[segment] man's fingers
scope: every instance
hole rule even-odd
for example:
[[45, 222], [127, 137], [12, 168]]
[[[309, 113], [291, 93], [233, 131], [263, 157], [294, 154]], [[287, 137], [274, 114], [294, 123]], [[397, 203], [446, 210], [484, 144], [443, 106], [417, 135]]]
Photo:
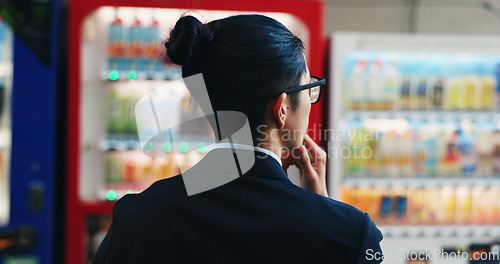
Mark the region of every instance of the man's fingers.
[[309, 154], [305, 146], [301, 146], [300, 148], [295, 150], [296, 151], [295, 155], [296, 154], [298, 158], [297, 160], [297, 164], [296, 164], [303, 173], [305, 175], [313, 176], [316, 172], [312, 166]]
[[326, 161], [326, 152], [320, 147], [311, 139], [309, 135], [306, 134], [304, 138], [304, 145], [310, 153], [312, 158], [313, 163], [314, 163], [319, 160], [322, 161]]

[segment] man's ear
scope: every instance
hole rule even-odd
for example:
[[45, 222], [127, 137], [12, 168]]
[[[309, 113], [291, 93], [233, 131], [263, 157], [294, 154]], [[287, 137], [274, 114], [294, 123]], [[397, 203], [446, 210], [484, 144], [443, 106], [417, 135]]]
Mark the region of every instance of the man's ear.
[[286, 99], [287, 95], [286, 93], [282, 93], [281, 95], [272, 100], [270, 104], [271, 106], [271, 116], [276, 123], [278, 127], [280, 129], [284, 127], [286, 118], [287, 118], [288, 111], [290, 108], [285, 99]]

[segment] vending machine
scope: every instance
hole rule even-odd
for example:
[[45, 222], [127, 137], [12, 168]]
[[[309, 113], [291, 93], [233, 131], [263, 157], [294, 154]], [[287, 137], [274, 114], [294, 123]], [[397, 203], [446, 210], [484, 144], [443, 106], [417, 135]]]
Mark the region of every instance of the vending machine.
[[[10, 118], [11, 120], [10, 101], [10, 97], [12, 89], [12, 74], [13, 70], [12, 53], [13, 48], [12, 31], [3, 18], [0, 22], [0, 228], [5, 227], [9, 224], [10, 216], [11, 199], [10, 194], [10, 157], [11, 135], [12, 132]], [[7, 246], [2, 246], [3, 242], [0, 246], [0, 253], [3, 249], [7, 249]], [[0, 242], [2, 238], [0, 234]]]
[[[250, 13], [264, 14], [280, 21], [305, 42], [307, 60], [312, 73], [323, 74], [323, 53], [325, 40], [322, 36], [323, 24], [323, 3], [319, 1], [287, 1], [283, 0], [257, 1], [182, 1], [163, 3], [153, 0], [139, 1], [131, 0], [127, 1], [109, 0], [104, 7], [101, 1], [70, 1], [69, 20], [68, 147], [66, 227], [66, 263], [88, 263], [105, 235], [110, 224], [114, 202], [126, 194], [141, 192], [154, 181], [179, 174], [179, 166], [191, 166], [202, 158], [207, 149], [198, 138], [209, 130], [192, 130], [187, 131], [185, 141], [176, 146], [166, 142], [161, 145], [162, 158], [145, 155], [152, 147], [147, 144], [141, 147], [136, 124], [135, 105], [144, 96], [161, 88], [170, 94], [166, 107], [171, 115], [179, 117], [192, 115], [194, 110], [190, 104], [190, 96], [187, 90], [177, 89], [168, 90], [168, 86], [181, 78], [180, 69], [163, 65], [162, 61], [165, 51], [163, 45], [170, 30], [182, 15], [190, 14], [205, 22], [237, 14]], [[322, 102], [312, 108], [311, 125], [318, 124], [322, 121]]]
[[[500, 221], [500, 38], [489, 36], [458, 36], [360, 33], [350, 32], [337, 32], [331, 38], [330, 92], [328, 118], [329, 190], [336, 198], [369, 213], [384, 235], [382, 246], [386, 263], [489, 263], [499, 251]], [[479, 259], [474, 258], [489, 253], [489, 260]]]
[[[19, 263], [44, 264], [60, 263], [61, 259], [55, 247], [63, 231], [61, 223], [56, 216], [58, 210], [62, 210], [62, 199], [56, 194], [63, 189], [58, 187], [57, 168], [62, 165], [57, 158], [60, 139], [57, 129], [57, 107], [60, 105], [57, 100], [58, 84], [58, 47], [60, 4], [57, 0], [25, 4], [22, 9], [18, 9], [20, 2], [6, 2], [2, 9], [2, 17], [0, 24], [0, 264]], [[35, 20], [16, 20], [36, 9]]]

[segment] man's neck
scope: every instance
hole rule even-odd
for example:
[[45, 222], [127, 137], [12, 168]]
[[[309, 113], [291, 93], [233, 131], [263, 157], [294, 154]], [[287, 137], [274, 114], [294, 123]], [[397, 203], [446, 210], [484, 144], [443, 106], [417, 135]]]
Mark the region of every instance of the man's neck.
[[256, 145], [254, 146], [259, 147], [268, 150], [274, 153], [281, 159], [282, 154], [281, 154], [283, 147], [281, 143], [280, 137], [279, 133], [277, 129], [269, 129], [260, 133], [265, 136], [258, 137], [256, 140]]

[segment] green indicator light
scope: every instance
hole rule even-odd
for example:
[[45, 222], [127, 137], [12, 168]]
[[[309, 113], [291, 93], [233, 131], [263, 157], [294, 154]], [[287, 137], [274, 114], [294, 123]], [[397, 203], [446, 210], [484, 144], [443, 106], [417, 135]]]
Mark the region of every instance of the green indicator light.
[[203, 143], [199, 143], [197, 147], [198, 152], [201, 153], [205, 153], [207, 150], [207, 145]]
[[133, 194], [134, 192], [129, 190], [125, 192], [125, 196], [127, 194]]
[[144, 151], [149, 152], [151, 152], [153, 149], [153, 144], [151, 142], [147, 142], [149, 143], [146, 143], [144, 147]]
[[137, 73], [134, 71], [130, 71], [129, 73], [128, 71], [127, 78], [130, 80], [136, 80], [137, 78]]
[[183, 153], [185, 153], [189, 151], [189, 144], [185, 142], [181, 143], [179, 146], [179, 150]]
[[119, 76], [119, 73], [117, 71], [113, 70], [114, 71], [110, 71], [109, 75], [109, 79], [112, 81], [114, 81], [118, 80]]
[[106, 195], [106, 199], [109, 201], [113, 201], [116, 200], [117, 196], [116, 192], [114, 191], [110, 191], [112, 190], [108, 191], [107, 191]]
[[164, 142], [161, 147], [162, 149], [162, 151], [166, 152], [170, 152], [172, 150], [172, 146], [171, 143], [167, 142]]

